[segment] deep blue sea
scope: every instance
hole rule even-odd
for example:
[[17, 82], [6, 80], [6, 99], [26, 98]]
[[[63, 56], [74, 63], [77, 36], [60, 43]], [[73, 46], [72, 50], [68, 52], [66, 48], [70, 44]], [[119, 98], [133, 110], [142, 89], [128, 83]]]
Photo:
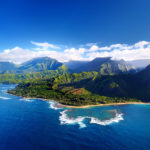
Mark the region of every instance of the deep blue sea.
[[15, 85], [8, 85], [0, 84], [0, 150], [58, 150], [92, 150], [96, 149], [101, 150], [150, 150], [150, 105], [135, 104], [129, 105], [112, 106], [94, 107], [83, 109], [76, 109], [66, 108], [58, 109], [55, 103], [51, 101], [44, 101], [37, 99], [26, 99], [19, 97], [10, 95], [6, 93], [7, 89], [11, 89], [15, 87]]

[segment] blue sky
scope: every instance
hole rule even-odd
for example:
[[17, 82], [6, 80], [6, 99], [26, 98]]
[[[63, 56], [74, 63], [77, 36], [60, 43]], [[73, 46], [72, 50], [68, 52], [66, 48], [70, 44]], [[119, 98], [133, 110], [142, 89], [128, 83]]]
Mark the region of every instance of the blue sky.
[[[11, 61], [19, 63], [33, 57], [39, 56], [43, 56], [43, 52], [50, 57], [54, 57], [62, 61], [67, 61], [73, 59], [77, 59], [81, 60], [92, 59], [95, 57], [113, 56], [115, 58], [119, 59], [123, 58], [127, 60], [131, 60], [131, 57], [127, 58], [124, 53], [128, 51], [133, 51], [135, 56], [135, 50], [139, 50], [140, 55], [132, 59], [150, 59], [147, 56], [149, 53], [150, 29], [150, 0], [77, 0], [1, 0], [0, 3], [0, 60], [5, 61]], [[77, 54], [69, 58], [69, 56], [63, 60], [59, 59], [65, 54], [71, 55], [73, 53], [82, 53], [82, 57]], [[32, 57], [24, 58], [15, 54], [20, 53], [27, 53], [28, 50]], [[101, 47], [110, 47], [117, 44], [120, 44], [121, 48], [115, 47], [105, 50]], [[117, 56], [111, 53], [116, 50], [122, 51], [124, 52]], [[137, 48], [135, 44], [144, 41], [142, 44], [147, 44]], [[98, 47], [96, 51], [92, 51], [90, 50], [93, 45]], [[12, 59], [10, 55], [16, 55], [16, 59]], [[120, 57], [123, 53], [125, 57]], [[45, 46], [41, 46], [42, 42]], [[5, 59], [7, 55], [8, 59]]]

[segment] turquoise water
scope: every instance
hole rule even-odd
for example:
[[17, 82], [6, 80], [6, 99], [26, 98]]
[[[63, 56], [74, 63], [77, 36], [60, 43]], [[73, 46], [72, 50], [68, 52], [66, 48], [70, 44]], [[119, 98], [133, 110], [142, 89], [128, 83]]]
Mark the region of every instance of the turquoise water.
[[83, 149], [119, 150], [150, 150], [150, 105], [126, 105], [114, 106], [94, 107], [83, 109], [61, 109], [57, 108], [54, 102], [48, 101], [44, 101], [37, 99], [26, 99], [8, 94], [6, 93], [7, 89], [11, 89], [15, 87], [15, 85], [7, 85], [1, 84], [0, 87], [0, 150], [48, 150], [52, 149], [63, 150], [72, 149], [70, 150]]

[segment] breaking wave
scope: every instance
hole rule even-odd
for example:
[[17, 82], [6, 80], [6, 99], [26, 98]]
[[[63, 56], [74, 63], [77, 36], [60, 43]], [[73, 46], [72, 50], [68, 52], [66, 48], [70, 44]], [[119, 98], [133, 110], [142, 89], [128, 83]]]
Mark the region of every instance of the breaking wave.
[[63, 108], [58, 107], [56, 102], [49, 101], [48, 103], [51, 105], [49, 106], [50, 108], [56, 110], [61, 109]]
[[115, 116], [111, 118], [106, 120], [102, 120], [94, 117], [86, 116], [85, 117], [79, 116], [77, 118], [71, 117], [70, 118], [67, 114], [68, 110], [65, 110], [59, 113], [61, 114], [59, 118], [61, 124], [66, 124], [70, 125], [69, 124], [71, 125], [78, 124], [80, 128], [82, 128], [86, 127], [86, 124], [84, 122], [85, 119], [90, 119], [89, 123], [94, 123], [100, 125], [105, 125], [103, 126], [108, 125], [114, 123], [118, 123], [120, 121], [125, 119], [123, 119], [123, 115], [124, 114], [120, 113], [117, 112]]
[[123, 118], [123, 114], [121, 113], [117, 113], [115, 117], [108, 120], [103, 120], [103, 121], [99, 119], [92, 117], [91, 118], [90, 124], [91, 123], [93, 123], [103, 125], [108, 125], [112, 123], [117, 123], [122, 120], [125, 120]]
[[6, 100], [11, 98], [5, 97], [0, 96], [0, 99]]
[[85, 118], [85, 117], [78, 116], [77, 118], [69, 118], [66, 113], [68, 110], [63, 110], [65, 111], [60, 112], [61, 116], [59, 118], [61, 124], [79, 124], [80, 128], [83, 128], [87, 126], [83, 123], [83, 122]]

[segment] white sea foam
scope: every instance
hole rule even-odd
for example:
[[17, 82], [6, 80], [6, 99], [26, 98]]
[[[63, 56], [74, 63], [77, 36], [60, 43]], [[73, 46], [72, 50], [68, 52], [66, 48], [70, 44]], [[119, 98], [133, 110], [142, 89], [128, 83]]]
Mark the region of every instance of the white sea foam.
[[32, 99], [23, 98], [18, 100], [22, 101], [31, 102], [35, 100]]
[[65, 111], [60, 112], [61, 116], [59, 118], [61, 124], [78, 124], [80, 127], [81, 128], [87, 127], [86, 126], [83, 122], [83, 121], [85, 118], [86, 117], [82, 117], [80, 116], [74, 119], [75, 118], [69, 118], [66, 113], [67, 111], [68, 110], [63, 110]]
[[122, 120], [125, 120], [123, 118], [123, 114], [121, 113], [119, 114], [118, 112], [115, 117], [108, 120], [105, 120], [103, 121], [99, 119], [92, 117], [91, 118], [90, 124], [91, 123], [93, 123], [101, 125], [108, 125], [113, 123], [117, 123]]
[[81, 127], [79, 128], [83, 128], [87, 126], [86, 125], [83, 121], [86, 119], [90, 119], [90, 123], [94, 123], [100, 125], [108, 125], [113, 123], [117, 123], [122, 120], [123, 120], [123, 114], [121, 113], [117, 113], [116, 116], [108, 120], [100, 120], [100, 119], [88, 116], [85, 117], [79, 116], [77, 118], [73, 118], [67, 117], [69, 116], [65, 113], [69, 110], [65, 110], [59, 113], [61, 114], [59, 118], [61, 124], [71, 124], [69, 125], [77, 124]]
[[5, 99], [9, 99], [11, 98], [5, 97], [0, 96], [0, 99], [7, 100]]
[[56, 103], [57, 104], [58, 103], [49, 101], [48, 103], [50, 104], [50, 108], [55, 110], [62, 109], [62, 108], [57, 107]]

